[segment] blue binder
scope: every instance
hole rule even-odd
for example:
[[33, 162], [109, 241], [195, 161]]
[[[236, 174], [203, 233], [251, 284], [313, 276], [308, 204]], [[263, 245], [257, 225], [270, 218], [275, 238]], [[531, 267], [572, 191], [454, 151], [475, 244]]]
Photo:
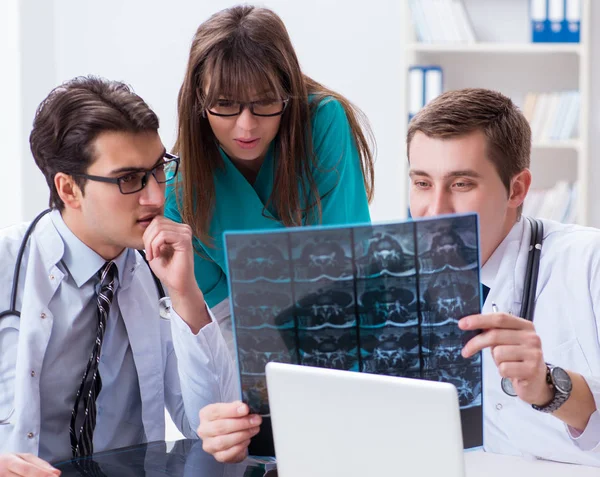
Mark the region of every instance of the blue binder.
[[408, 121], [410, 122], [423, 106], [443, 92], [443, 74], [440, 66], [412, 66], [409, 68], [408, 81], [409, 86], [408, 109]]
[[530, 14], [532, 30], [532, 43], [549, 42], [549, 34], [548, 7], [547, 0], [530, 0]]
[[549, 35], [547, 41], [552, 42], [565, 42], [566, 38], [566, 23], [565, 16], [566, 0], [548, 0], [548, 6]]
[[570, 43], [578, 43], [580, 42], [581, 0], [565, 0], [565, 17], [563, 29], [565, 33], [564, 37], [564, 41]]
[[530, 0], [530, 15], [532, 31], [532, 42], [537, 43], [545, 43], [549, 42], [556, 43], [576, 43], [580, 42], [581, 12], [581, 0]]

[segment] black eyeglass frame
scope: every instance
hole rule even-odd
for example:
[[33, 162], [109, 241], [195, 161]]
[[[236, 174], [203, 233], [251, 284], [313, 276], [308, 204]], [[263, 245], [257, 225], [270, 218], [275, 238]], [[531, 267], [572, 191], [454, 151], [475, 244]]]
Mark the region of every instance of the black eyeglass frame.
[[[158, 184], [170, 182], [177, 174], [180, 163], [180, 157], [165, 152], [164, 158], [168, 159], [158, 164], [149, 170], [143, 171], [135, 171], [126, 173], [121, 177], [117, 177], [115, 178], [100, 176], [85, 174], [71, 174], [69, 175], [85, 178], [94, 181], [114, 184], [118, 185], [121, 194], [127, 195], [136, 193], [142, 190], [146, 187], [150, 175], [153, 175]], [[140, 188], [134, 191], [124, 192], [121, 185], [123, 179], [133, 173], [138, 173], [140, 172], [144, 172], [141, 183], [142, 184]], [[160, 167], [164, 168], [167, 164], [175, 163], [175, 170], [172, 178], [162, 181], [157, 178], [155, 173]]]
[[286, 109], [290, 99], [288, 98], [279, 100], [283, 105], [282, 110], [276, 113], [268, 114], [259, 114], [254, 111], [254, 107], [256, 103], [262, 101], [250, 102], [239, 102], [239, 111], [236, 113], [227, 114], [219, 113], [212, 111], [208, 108], [205, 109], [205, 111], [214, 116], [223, 117], [232, 117], [240, 115], [246, 107], [249, 109], [252, 115], [260, 117], [273, 117], [283, 115]]

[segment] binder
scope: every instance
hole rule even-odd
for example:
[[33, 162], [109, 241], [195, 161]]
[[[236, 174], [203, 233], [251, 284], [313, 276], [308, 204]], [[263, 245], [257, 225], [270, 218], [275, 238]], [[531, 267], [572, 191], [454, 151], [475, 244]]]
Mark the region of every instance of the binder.
[[409, 69], [408, 79], [409, 91], [408, 105], [409, 121], [419, 112], [421, 108], [441, 94], [443, 89], [443, 76], [441, 66], [411, 66]]
[[550, 29], [548, 39], [549, 42], [564, 42], [566, 38], [566, 31], [563, 27], [565, 24], [565, 0], [548, 0], [548, 17]]
[[424, 105], [428, 104], [428, 103], [434, 99], [442, 93], [443, 81], [442, 71], [441, 67], [434, 66], [436, 67], [429, 67], [425, 69], [425, 92]]
[[424, 69], [419, 66], [413, 66], [409, 68], [408, 79], [409, 92], [408, 103], [408, 121], [410, 121], [418, 112], [424, 104], [424, 96], [425, 92], [424, 81]]
[[532, 29], [532, 42], [536, 43], [541, 42], [548, 42], [549, 30], [547, 6], [547, 0], [530, 0], [530, 13]]
[[581, 0], [565, 0], [565, 11], [566, 11], [563, 29], [565, 33], [563, 41], [571, 43], [580, 43], [580, 32], [581, 10]]

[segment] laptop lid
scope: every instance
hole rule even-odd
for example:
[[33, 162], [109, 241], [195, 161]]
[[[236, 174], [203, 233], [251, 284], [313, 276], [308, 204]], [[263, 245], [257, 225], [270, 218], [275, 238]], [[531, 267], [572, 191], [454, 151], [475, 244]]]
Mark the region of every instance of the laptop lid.
[[270, 362], [265, 367], [279, 477], [330, 476], [359, 477], [377, 476], [464, 477], [463, 444], [457, 390], [452, 384]]

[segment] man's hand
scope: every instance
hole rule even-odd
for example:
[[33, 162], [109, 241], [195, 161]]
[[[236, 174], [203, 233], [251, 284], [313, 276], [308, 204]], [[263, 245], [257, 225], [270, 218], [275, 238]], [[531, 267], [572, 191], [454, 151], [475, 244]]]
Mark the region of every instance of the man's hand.
[[491, 348], [491, 353], [501, 376], [511, 379], [514, 389], [520, 399], [528, 403], [543, 406], [552, 400], [553, 392], [546, 382], [547, 369], [542, 352], [541, 341], [535, 330], [533, 322], [504, 313], [491, 313], [470, 316], [463, 318], [459, 321], [459, 327], [463, 330], [482, 330], [482, 332], [474, 337], [463, 347], [462, 356], [469, 357], [486, 348]]
[[196, 432], [203, 441], [203, 449], [214, 456], [219, 462], [236, 463], [246, 459], [248, 446], [251, 438], [259, 432], [262, 419], [259, 415], [250, 415], [248, 406], [240, 401], [230, 403], [209, 404], [200, 411], [200, 424]]
[[53, 467], [48, 463], [41, 459], [31, 454], [0, 454], [0, 477], [55, 477], [60, 475], [61, 471]]
[[146, 257], [154, 273], [167, 287], [170, 293], [186, 294], [195, 287], [192, 239], [192, 231], [188, 225], [176, 223], [162, 216], [156, 216], [146, 229], [143, 235], [144, 248], [146, 252]]
[[150, 266], [155, 274], [167, 288], [174, 309], [188, 325], [194, 334], [211, 322], [202, 293], [195, 280], [194, 271], [192, 236], [191, 228], [187, 225], [174, 222], [162, 216], [156, 216], [144, 232], [143, 238], [146, 257]]

